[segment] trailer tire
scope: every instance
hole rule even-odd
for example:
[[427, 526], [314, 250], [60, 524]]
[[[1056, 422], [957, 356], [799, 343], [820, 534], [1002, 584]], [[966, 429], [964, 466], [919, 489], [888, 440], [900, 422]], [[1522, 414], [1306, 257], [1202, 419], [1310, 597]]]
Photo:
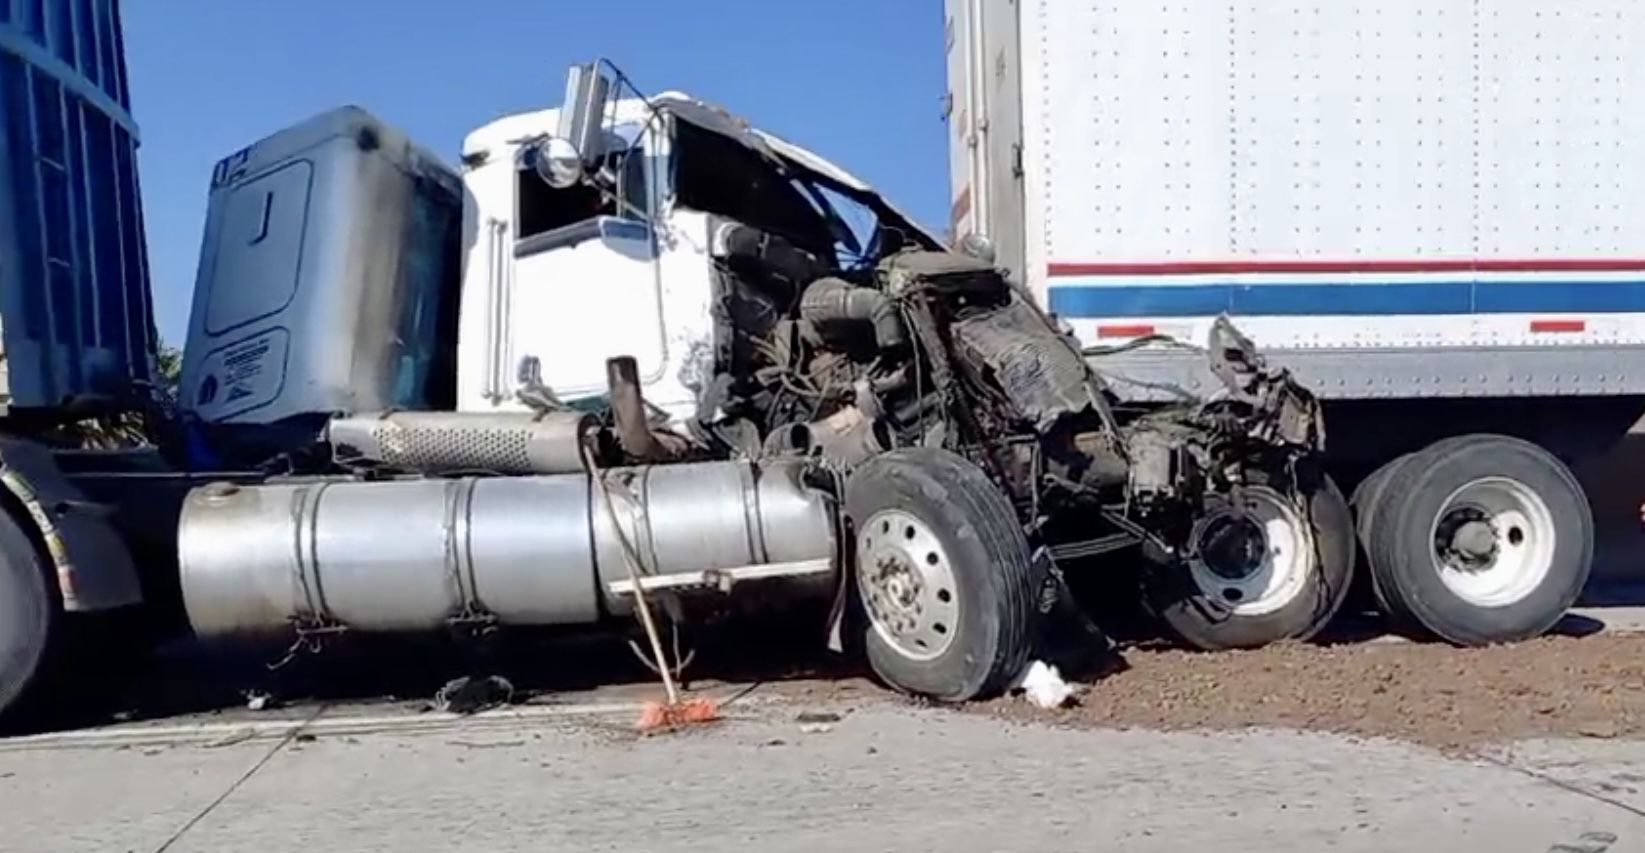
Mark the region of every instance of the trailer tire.
[[933, 448], [900, 449], [876, 457], [854, 471], [846, 486], [845, 511], [853, 530], [856, 596], [862, 616], [862, 642], [870, 665], [880, 679], [898, 690], [952, 703], [1003, 693], [1028, 664], [1035, 618], [1035, 592], [1040, 588], [1027, 541], [1011, 504], [979, 468], [953, 453]]
[[1547, 451], [1519, 438], [1480, 434], [1446, 439], [1411, 457], [1391, 477], [1366, 529], [1370, 567], [1378, 586], [1388, 591], [1389, 603], [1423, 631], [1457, 645], [1472, 646], [1511, 642], [1538, 636], [1554, 626], [1578, 598], [1589, 576], [1594, 544], [1594, 525], [1585, 493], [1567, 467]]
[[1390, 628], [1406, 634], [1421, 634], [1423, 629], [1401, 597], [1398, 587], [1383, 580], [1371, 559], [1371, 531], [1379, 513], [1385, 505], [1384, 495], [1388, 493], [1388, 486], [1405, 466], [1418, 458], [1446, 452], [1450, 448], [1473, 436], [1453, 436], [1439, 441], [1419, 451], [1405, 453], [1384, 464], [1358, 485], [1349, 501], [1355, 514], [1356, 532], [1367, 567], [1371, 569], [1365, 573], [1375, 602], [1386, 623]]
[[[1384, 504], [1383, 498], [1389, 483], [1402, 466], [1419, 454], [1407, 453], [1387, 462], [1362, 481], [1354, 490], [1349, 502], [1354, 513], [1357, 538], [1368, 565], [1371, 551], [1370, 532], [1377, 514]], [[1382, 582], [1377, 572], [1369, 570], [1366, 574], [1372, 595], [1380, 613], [1389, 624], [1407, 631], [1414, 620], [1398, 595], [1398, 591]]]
[[[1145, 577], [1145, 592], [1157, 614], [1178, 637], [1197, 649], [1208, 651], [1258, 647], [1282, 640], [1307, 640], [1323, 629], [1345, 601], [1351, 583], [1355, 558], [1354, 521], [1346, 499], [1332, 480], [1321, 473], [1299, 472], [1298, 490], [1301, 505], [1285, 496], [1272, 476], [1260, 472], [1249, 477], [1247, 517], [1264, 529], [1265, 567], [1232, 583], [1197, 558], [1158, 567]], [[1259, 595], [1247, 597], [1253, 581]]]
[[8, 514], [0, 511], [0, 722], [14, 721], [27, 703], [43, 669], [57, 628], [58, 598], [55, 588], [32, 541]]

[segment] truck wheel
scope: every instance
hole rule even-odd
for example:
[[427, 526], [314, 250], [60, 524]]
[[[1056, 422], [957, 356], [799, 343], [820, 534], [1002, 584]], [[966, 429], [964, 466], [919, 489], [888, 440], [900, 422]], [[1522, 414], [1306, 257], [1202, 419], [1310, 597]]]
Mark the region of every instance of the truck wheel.
[[[1403, 465], [1419, 454], [1407, 453], [1384, 464], [1359, 484], [1354, 491], [1350, 503], [1354, 513], [1358, 542], [1369, 563], [1370, 547], [1369, 533], [1377, 512], [1384, 505], [1383, 496], [1390, 481]], [[1399, 626], [1410, 625], [1412, 618], [1397, 595], [1397, 590], [1385, 587], [1375, 571], [1367, 573], [1371, 591], [1379, 611], [1389, 624]]]
[[0, 512], [0, 720], [13, 719], [42, 667], [55, 626], [57, 605], [54, 590], [32, 542], [11, 518]]
[[1590, 571], [1594, 541], [1593, 521], [1584, 491], [1563, 463], [1536, 445], [1507, 436], [1469, 435], [1437, 443], [1400, 466], [1389, 481], [1367, 528], [1368, 556], [1376, 583], [1387, 590], [1391, 604], [1428, 632], [1458, 645], [1481, 645], [1515, 641], [1540, 635], [1557, 623], [1580, 594]]
[[1025, 669], [1030, 654], [1036, 580], [1028, 544], [1011, 505], [981, 470], [955, 454], [932, 448], [896, 450], [876, 457], [854, 471], [846, 487], [845, 510], [855, 529], [856, 589], [865, 619], [863, 645], [874, 672], [893, 688], [955, 703], [1002, 692]]
[[1299, 484], [1298, 499], [1290, 498], [1270, 476], [1256, 475], [1234, 498], [1215, 501], [1193, 529], [1190, 558], [1148, 574], [1146, 592], [1160, 618], [1186, 643], [1203, 650], [1257, 647], [1281, 640], [1310, 638], [1325, 626], [1344, 602], [1350, 585], [1355, 554], [1353, 519], [1346, 500], [1330, 478], [1318, 474]]
[[[1356, 530], [1361, 549], [1370, 565], [1371, 542], [1370, 532], [1381, 509], [1386, 503], [1383, 499], [1389, 485], [1407, 463], [1426, 454], [1442, 453], [1471, 436], [1454, 436], [1440, 441], [1420, 451], [1402, 454], [1379, 468], [1357, 486], [1349, 502], [1355, 514]], [[1399, 589], [1384, 582], [1377, 571], [1367, 572], [1370, 587], [1380, 613], [1391, 628], [1407, 633], [1416, 633], [1422, 629], [1399, 595]]]

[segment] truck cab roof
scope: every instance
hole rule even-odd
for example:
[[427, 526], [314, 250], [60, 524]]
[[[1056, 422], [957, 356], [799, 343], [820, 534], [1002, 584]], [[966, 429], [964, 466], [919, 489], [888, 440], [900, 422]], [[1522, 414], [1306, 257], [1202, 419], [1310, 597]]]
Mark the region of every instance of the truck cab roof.
[[[643, 123], [654, 110], [738, 142], [769, 157], [780, 159], [789, 167], [807, 171], [876, 210], [884, 221], [902, 230], [930, 248], [941, 248], [941, 241], [884, 198], [877, 190], [836, 164], [810, 150], [754, 126], [745, 119], [716, 104], [678, 91], [669, 91], [646, 99], [626, 98], [615, 101], [611, 120], [616, 124]], [[461, 156], [465, 164], [481, 163], [504, 151], [512, 151], [525, 142], [555, 132], [559, 117], [559, 109], [546, 109], [506, 115], [470, 132], [464, 139]]]

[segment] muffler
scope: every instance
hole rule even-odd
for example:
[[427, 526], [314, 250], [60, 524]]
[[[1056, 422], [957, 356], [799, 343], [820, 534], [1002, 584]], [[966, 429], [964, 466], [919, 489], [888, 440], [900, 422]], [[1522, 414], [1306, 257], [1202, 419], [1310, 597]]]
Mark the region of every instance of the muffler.
[[593, 414], [569, 411], [541, 413], [395, 412], [333, 418], [328, 425], [328, 439], [339, 464], [377, 463], [408, 473], [438, 474], [460, 472], [512, 475], [574, 473], [584, 469], [584, 449], [593, 447], [598, 424]]

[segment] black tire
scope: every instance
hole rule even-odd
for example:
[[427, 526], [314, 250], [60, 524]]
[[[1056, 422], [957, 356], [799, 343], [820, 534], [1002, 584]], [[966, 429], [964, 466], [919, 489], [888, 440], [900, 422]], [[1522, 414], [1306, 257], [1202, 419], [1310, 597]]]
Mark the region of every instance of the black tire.
[[43, 668], [57, 628], [59, 610], [55, 585], [44, 569], [42, 561], [32, 542], [12, 518], [0, 510], [0, 721], [14, 721], [26, 704]]
[[1470, 436], [1453, 436], [1439, 441], [1420, 451], [1406, 453], [1386, 463], [1363, 481], [1355, 490], [1350, 502], [1355, 514], [1356, 530], [1366, 566], [1372, 569], [1366, 573], [1376, 605], [1390, 628], [1408, 635], [1421, 634], [1423, 629], [1401, 597], [1398, 588], [1383, 581], [1380, 573], [1375, 571], [1371, 556], [1371, 530], [1385, 502], [1382, 497], [1388, 492], [1388, 487], [1405, 465], [1419, 459], [1446, 452], [1459, 442], [1467, 440]]
[[[1308, 640], [1325, 627], [1343, 604], [1351, 584], [1356, 553], [1352, 512], [1338, 487], [1324, 474], [1305, 475], [1298, 488], [1305, 513], [1300, 514], [1312, 529], [1314, 558], [1296, 592], [1273, 609], [1250, 614], [1203, 587], [1186, 561], [1158, 567], [1145, 576], [1145, 593], [1153, 609], [1173, 632], [1188, 645], [1206, 651], [1259, 647], [1281, 640]], [[1249, 478], [1252, 487], [1268, 487], [1272, 480], [1262, 473]]]
[[[1538, 446], [1514, 437], [1481, 434], [1449, 438], [1411, 457], [1391, 477], [1365, 531], [1370, 567], [1378, 586], [1385, 589], [1391, 603], [1424, 632], [1458, 645], [1472, 646], [1512, 642], [1541, 635], [1556, 624], [1576, 601], [1588, 579], [1594, 546], [1594, 526], [1587, 499], [1579, 483], [1562, 462]], [[1520, 595], [1493, 604], [1467, 600], [1442, 580], [1435, 550], [1434, 532], [1447, 510], [1447, 502], [1460, 488], [1486, 479], [1517, 484], [1542, 502], [1553, 541], [1542, 578]]]
[[[927, 551], [955, 583], [949, 598], [955, 611], [953, 626], [943, 625], [944, 643], [932, 657], [917, 660], [888, 638], [897, 631], [875, 615], [875, 605], [867, 600], [870, 588], [879, 589], [859, 564], [853, 584], [863, 615], [861, 627], [865, 654], [877, 677], [898, 690], [954, 703], [1002, 693], [1027, 666], [1036, 616], [1035, 595], [1040, 585], [1025, 535], [1009, 502], [981, 470], [961, 457], [943, 450], [917, 448], [893, 451], [874, 458], [853, 472], [846, 486], [845, 513], [851, 521], [857, 561], [890, 546], [876, 537], [894, 537], [901, 531], [890, 529], [891, 518], [914, 519], [937, 546]], [[932, 591], [931, 596], [944, 594], [945, 587]]]
[[[1377, 514], [1384, 504], [1383, 497], [1387, 486], [1403, 465], [1419, 454], [1408, 453], [1389, 461], [1371, 474], [1356, 487], [1350, 501], [1355, 517], [1357, 539], [1368, 564], [1370, 564], [1370, 530]], [[1395, 590], [1382, 583], [1377, 572], [1369, 570], [1366, 574], [1373, 598], [1379, 611], [1387, 622], [1398, 629], [1408, 631], [1413, 619]]]
[[1365, 537], [1371, 520], [1381, 503], [1381, 497], [1387, 485], [1400, 466], [1418, 454], [1410, 453], [1400, 456], [1384, 464], [1363, 480], [1355, 489], [1350, 499], [1350, 504], [1355, 514], [1357, 532], [1361, 539]]

